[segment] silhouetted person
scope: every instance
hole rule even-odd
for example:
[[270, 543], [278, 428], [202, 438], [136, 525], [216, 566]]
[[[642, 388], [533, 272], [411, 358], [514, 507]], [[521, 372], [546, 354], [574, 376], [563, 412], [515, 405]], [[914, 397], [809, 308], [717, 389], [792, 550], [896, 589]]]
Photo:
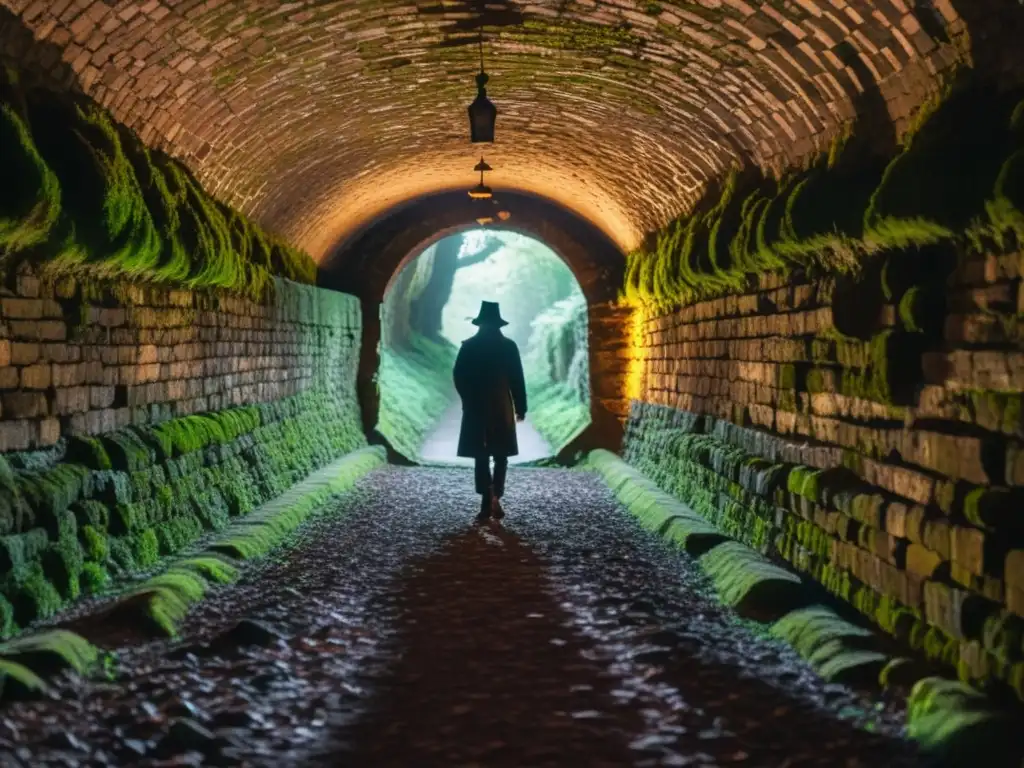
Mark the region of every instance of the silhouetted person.
[[[475, 485], [477, 493], [481, 494], [481, 506], [477, 521], [485, 521], [492, 513], [497, 519], [504, 516], [499, 500], [503, 496], [509, 456], [518, 455], [518, 449], [515, 422], [525, 419], [527, 403], [524, 375], [519, 351], [515, 342], [503, 336], [500, 328], [508, 324], [500, 317], [499, 304], [485, 301], [473, 323], [479, 327], [477, 334], [462, 343], [454, 367], [455, 387], [462, 400], [463, 413], [457, 454], [475, 459]], [[490, 457], [494, 457], [494, 472], [491, 476]]]

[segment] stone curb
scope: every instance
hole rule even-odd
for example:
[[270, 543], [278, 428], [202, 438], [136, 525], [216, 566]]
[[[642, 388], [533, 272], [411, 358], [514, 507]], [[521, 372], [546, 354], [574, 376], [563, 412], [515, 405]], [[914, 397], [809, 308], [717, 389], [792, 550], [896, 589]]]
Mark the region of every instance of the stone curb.
[[[693, 557], [716, 586], [722, 601], [746, 616], [771, 624], [771, 633], [790, 644], [825, 680], [885, 687], [898, 668], [918, 669], [910, 660], [891, 657], [877, 647], [875, 631], [848, 622], [826, 606], [818, 604], [814, 589], [789, 571], [774, 564], [754, 550], [724, 534], [681, 501], [668, 494], [614, 453], [597, 449], [588, 455], [586, 465], [597, 472], [623, 506], [646, 528]], [[1024, 741], [1019, 737], [1015, 713], [995, 709], [984, 695], [965, 683], [919, 673], [904, 682], [915, 682], [908, 698], [908, 735], [948, 766], [973, 764], [979, 753], [1006, 755], [1007, 762], [986, 762], [986, 766], [1018, 766], [1024, 755]]]
[[[149, 617], [149, 624], [164, 634], [176, 634], [177, 625], [214, 583], [229, 583], [241, 576], [236, 562], [264, 555], [283, 542], [285, 538], [327, 502], [350, 489], [363, 475], [385, 463], [385, 453], [382, 447], [367, 447], [352, 452], [324, 467], [243, 518], [239, 518], [221, 532], [200, 552], [169, 559], [162, 564], [159, 573], [151, 574], [141, 583], [127, 586], [121, 595], [95, 615], [113, 616], [123, 614], [136, 619], [140, 613]], [[24, 635], [0, 645], [0, 704], [5, 687], [13, 688], [17, 698], [42, 694], [46, 689], [45, 678], [69, 668], [85, 675], [101, 661], [102, 653], [84, 638], [68, 630], [52, 628]], [[163, 620], [153, 621], [154, 613], [159, 614]], [[198, 566], [212, 564], [216, 570]]]
[[[127, 592], [111, 607], [111, 611], [141, 609], [163, 634], [176, 636], [178, 624], [192, 607], [201, 600], [212, 583], [230, 583], [241, 575], [235, 563], [265, 555], [285, 541], [288, 536], [328, 501], [347, 491], [366, 473], [385, 463], [385, 450], [375, 445], [357, 450], [318, 470], [282, 494], [224, 529], [201, 552], [169, 561], [163, 570]], [[207, 568], [195, 568], [196, 563], [222, 563], [225, 567], [212, 572]]]

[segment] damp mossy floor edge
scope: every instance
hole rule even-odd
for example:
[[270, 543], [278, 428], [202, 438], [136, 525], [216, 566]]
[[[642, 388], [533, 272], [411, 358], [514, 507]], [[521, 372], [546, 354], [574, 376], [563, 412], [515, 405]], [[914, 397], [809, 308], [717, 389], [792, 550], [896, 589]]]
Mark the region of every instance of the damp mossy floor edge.
[[[241, 576], [243, 563], [267, 554], [287, 540], [288, 536], [325, 504], [349, 490], [362, 476], [386, 462], [384, 448], [374, 446], [356, 450], [316, 471], [284, 493], [215, 534], [200, 551], [167, 558], [157, 572], [121, 587], [116, 596], [95, 615], [105, 619], [132, 622], [153, 636], [176, 636], [180, 622], [192, 607], [202, 599], [212, 587], [233, 582]], [[0, 707], [6, 702], [46, 694], [48, 678], [65, 670], [84, 675], [95, 673], [111, 657], [82, 636], [66, 629], [49, 627], [25, 634], [0, 645]]]
[[878, 642], [874, 631], [847, 621], [826, 605], [820, 604], [814, 587], [803, 582], [796, 574], [775, 564], [751, 548], [720, 532], [690, 507], [664, 491], [614, 453], [598, 449], [588, 455], [586, 465], [599, 474], [622, 505], [638, 520], [639, 524], [695, 559], [713, 583], [722, 601], [748, 617], [768, 624], [770, 633], [791, 645], [825, 680], [880, 687], [894, 683], [913, 684], [908, 697], [907, 733], [928, 753], [938, 758], [942, 766], [974, 765], [979, 755], [989, 756], [986, 767], [1019, 766], [1024, 756], [1024, 738], [1019, 731], [1019, 713], [1004, 710], [968, 684], [930, 674], [910, 659], [895, 657]]
[[327, 502], [350, 489], [365, 474], [386, 462], [385, 451], [381, 446], [371, 446], [349, 453], [316, 472], [243, 518], [238, 519], [210, 540], [202, 551], [168, 560], [163, 571], [125, 590], [117, 601], [107, 609], [109, 614], [138, 619], [156, 635], [176, 637], [180, 623], [192, 606], [200, 601], [212, 586], [234, 582], [241, 574], [241, 563], [264, 555], [285, 542], [288, 536]]

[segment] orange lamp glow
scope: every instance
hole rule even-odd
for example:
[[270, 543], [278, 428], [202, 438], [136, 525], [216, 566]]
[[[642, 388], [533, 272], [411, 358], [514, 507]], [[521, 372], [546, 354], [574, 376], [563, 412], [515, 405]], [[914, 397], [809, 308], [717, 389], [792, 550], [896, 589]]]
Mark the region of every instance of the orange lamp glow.
[[489, 199], [493, 196], [491, 188], [484, 184], [484, 172], [493, 169], [486, 162], [482, 156], [480, 162], [473, 168], [480, 173], [480, 182], [468, 192], [469, 196], [474, 199]]
[[629, 401], [641, 399], [645, 390], [646, 380], [646, 365], [643, 342], [644, 338], [644, 326], [647, 319], [644, 312], [641, 308], [636, 308], [631, 315], [628, 324], [628, 331], [629, 347], [626, 378], [626, 397]]

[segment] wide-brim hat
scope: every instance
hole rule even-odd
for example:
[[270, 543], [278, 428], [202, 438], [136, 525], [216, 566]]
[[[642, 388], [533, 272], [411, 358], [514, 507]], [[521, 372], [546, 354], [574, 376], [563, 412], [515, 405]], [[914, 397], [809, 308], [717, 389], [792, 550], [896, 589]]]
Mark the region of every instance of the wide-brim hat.
[[500, 316], [499, 304], [495, 302], [482, 301], [480, 310], [478, 316], [470, 322], [477, 326], [487, 326], [502, 327], [509, 324]]

